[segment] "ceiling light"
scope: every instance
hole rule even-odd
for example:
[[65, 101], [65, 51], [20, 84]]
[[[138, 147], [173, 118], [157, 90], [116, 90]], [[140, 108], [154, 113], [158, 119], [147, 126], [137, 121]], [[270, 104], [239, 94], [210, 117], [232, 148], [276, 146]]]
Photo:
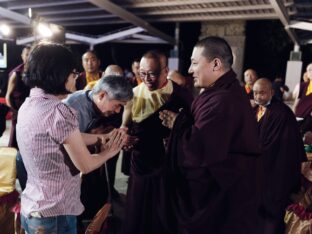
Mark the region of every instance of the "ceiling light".
[[32, 8], [28, 8], [28, 17], [31, 18], [32, 18]]
[[11, 30], [9, 26], [5, 24], [1, 24], [0, 27], [0, 31], [2, 35], [6, 36], [10, 35], [11, 31]]
[[41, 23], [40, 22], [37, 26], [37, 32], [43, 37], [51, 37], [53, 34], [50, 28], [47, 24]]

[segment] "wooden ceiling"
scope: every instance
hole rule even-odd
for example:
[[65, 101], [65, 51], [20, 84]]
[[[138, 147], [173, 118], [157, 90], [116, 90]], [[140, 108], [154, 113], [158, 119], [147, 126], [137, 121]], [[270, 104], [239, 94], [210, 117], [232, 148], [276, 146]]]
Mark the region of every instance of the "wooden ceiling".
[[[312, 39], [312, 0], [200, 0], [117, 0], [113, 1], [103, 0], [0, 0], [0, 22], [9, 24], [17, 30], [25, 28], [30, 28], [32, 20], [28, 17], [29, 7], [32, 11], [32, 19], [43, 19], [47, 22], [62, 26], [66, 28], [70, 27], [100, 25], [116, 25], [116, 29], [120, 30], [120, 24], [124, 27], [142, 29], [141, 35], [168, 42], [173, 44], [175, 39], [151, 25], [154, 23], [215, 21], [251, 20], [277, 19], [281, 20], [287, 32], [295, 44], [302, 44], [311, 43]], [[122, 38], [131, 37], [131, 33], [128, 34]], [[300, 25], [299, 23], [305, 23], [305, 26]]]

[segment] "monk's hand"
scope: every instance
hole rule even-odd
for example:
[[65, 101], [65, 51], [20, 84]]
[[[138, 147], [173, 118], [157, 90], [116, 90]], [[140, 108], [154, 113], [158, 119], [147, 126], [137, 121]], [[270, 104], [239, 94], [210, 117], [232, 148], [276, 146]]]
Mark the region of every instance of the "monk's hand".
[[306, 153], [308, 161], [312, 161], [312, 153]]
[[138, 142], [138, 138], [136, 136], [132, 136], [128, 134], [128, 128], [126, 127], [120, 127], [120, 131], [124, 131], [126, 133], [124, 141], [124, 145], [122, 149], [126, 151], [132, 149], [137, 142]]
[[166, 110], [159, 112], [159, 118], [161, 119], [162, 123], [164, 126], [169, 128], [172, 129], [176, 118], [178, 114], [174, 112]]
[[309, 131], [305, 133], [303, 139], [303, 140], [305, 144], [312, 144], [312, 132], [310, 131]]
[[252, 107], [252, 108], [256, 107], [257, 104], [255, 103], [254, 99], [250, 99], [250, 103]]

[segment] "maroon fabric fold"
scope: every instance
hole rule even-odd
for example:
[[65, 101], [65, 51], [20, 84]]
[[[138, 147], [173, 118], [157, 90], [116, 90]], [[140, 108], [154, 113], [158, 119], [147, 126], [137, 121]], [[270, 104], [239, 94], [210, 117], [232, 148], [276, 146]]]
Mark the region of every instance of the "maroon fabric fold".
[[307, 211], [303, 206], [298, 203], [294, 203], [296, 204], [292, 204], [287, 207], [287, 210], [292, 212], [296, 214], [301, 220], [308, 220], [312, 219], [312, 212]]
[[19, 197], [19, 193], [15, 190], [14, 191], [1, 197], [0, 198], [0, 205], [3, 204], [10, 204], [15, 203], [17, 202]]
[[311, 82], [303, 82], [305, 83], [301, 83], [300, 88], [299, 95], [299, 99], [300, 99], [295, 111], [295, 115], [298, 117], [306, 118], [311, 113], [312, 109], [312, 94], [306, 96], [305, 94], [310, 83]]

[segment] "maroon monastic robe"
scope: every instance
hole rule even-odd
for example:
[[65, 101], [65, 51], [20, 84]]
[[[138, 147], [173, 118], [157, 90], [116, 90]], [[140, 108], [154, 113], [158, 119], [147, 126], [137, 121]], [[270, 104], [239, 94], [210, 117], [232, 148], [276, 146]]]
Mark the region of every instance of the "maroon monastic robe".
[[296, 117], [300, 117], [305, 119], [300, 123], [301, 134], [302, 133], [303, 134], [308, 131], [312, 128], [312, 118], [311, 114], [312, 110], [312, 94], [306, 95], [306, 92], [309, 85], [311, 81], [307, 82], [304, 82], [300, 84], [300, 89], [298, 99], [299, 97], [299, 101], [295, 109], [295, 113]]
[[164, 139], [168, 138], [170, 133], [169, 129], [163, 126], [159, 117], [159, 112], [166, 109], [171, 111], [178, 112], [180, 108], [190, 109], [191, 103], [193, 98], [191, 94], [173, 82], [173, 92], [171, 95], [169, 100], [154, 113], [139, 123], [134, 123], [134, 125], [130, 127], [130, 133], [138, 137], [139, 141], [134, 147], [132, 151], [130, 176], [128, 186], [125, 219], [123, 223], [123, 234], [166, 234], [163, 228], [160, 224], [160, 219], [157, 212], [160, 196], [159, 197], [160, 187], [160, 180], [162, 173], [162, 169], [165, 158], [165, 154]]
[[289, 201], [290, 194], [301, 188], [300, 187], [301, 163], [306, 160], [306, 155], [304, 149], [303, 142], [300, 133], [298, 124], [292, 111], [287, 105], [273, 98], [270, 103], [266, 108], [266, 112], [260, 120], [258, 124], [262, 150], [262, 157], [264, 173], [263, 177], [264, 187], [261, 200], [261, 210], [264, 216], [268, 216], [276, 220], [283, 220], [285, 209]]
[[300, 84], [299, 94], [298, 98], [300, 99], [295, 111], [296, 116], [305, 118], [308, 114], [309, 115], [312, 109], [311, 100], [312, 102], [312, 95], [306, 95], [307, 89], [310, 83], [310, 81], [308, 82], [304, 82]]
[[[76, 79], [76, 90], [82, 90], [87, 86], [86, 73], [87, 72], [82, 72], [78, 75], [80, 76]], [[102, 73], [101, 71], [98, 73], [100, 78], [102, 77]]]
[[248, 234], [255, 233], [256, 229], [258, 204], [259, 198], [257, 166], [260, 153], [256, 122], [247, 96], [241, 88], [234, 72], [230, 70], [215, 82], [214, 86], [207, 88], [193, 101], [191, 113], [180, 113], [176, 120], [169, 143], [169, 148], [167, 161], [163, 176], [164, 189], [158, 211], [167, 232], [174, 234], [205, 234], [209, 233], [216, 234]]

